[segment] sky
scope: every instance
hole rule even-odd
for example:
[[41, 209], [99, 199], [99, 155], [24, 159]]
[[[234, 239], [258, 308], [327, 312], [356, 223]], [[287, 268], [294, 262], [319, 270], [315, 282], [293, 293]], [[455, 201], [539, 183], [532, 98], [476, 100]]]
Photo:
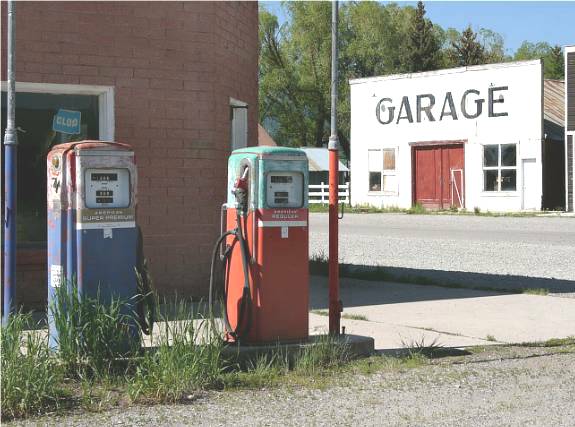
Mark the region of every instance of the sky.
[[[440, 25], [445, 29], [452, 27], [462, 32], [470, 23], [475, 32], [481, 28], [487, 28], [501, 34], [504, 38], [507, 53], [513, 54], [525, 39], [531, 42], [545, 41], [552, 45], [558, 44], [562, 46], [575, 44], [575, 1], [500, 1], [475, 1], [471, 2], [453, 1], [426, 1], [425, 6], [427, 16], [435, 23]], [[281, 10], [281, 2], [259, 1], [265, 7], [279, 17], [280, 23], [286, 20], [286, 16]], [[395, 2], [402, 5], [416, 6], [417, 2]]]

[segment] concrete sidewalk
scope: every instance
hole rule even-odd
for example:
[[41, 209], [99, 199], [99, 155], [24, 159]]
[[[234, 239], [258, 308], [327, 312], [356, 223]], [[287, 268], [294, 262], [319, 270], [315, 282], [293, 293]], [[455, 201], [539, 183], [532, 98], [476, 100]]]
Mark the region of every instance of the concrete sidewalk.
[[[575, 336], [575, 299], [523, 294], [512, 294], [484, 291], [369, 281], [341, 278], [341, 297], [344, 307], [343, 315], [363, 315], [368, 320], [355, 320], [343, 318], [341, 323], [346, 329], [346, 333], [371, 336], [375, 339], [375, 349], [380, 350], [402, 348], [415, 343], [434, 344], [449, 347], [459, 347], [505, 343], [519, 343]], [[318, 310], [327, 310], [328, 290], [326, 277], [312, 276], [310, 294], [310, 332], [315, 334], [328, 329], [328, 316], [312, 313]]]

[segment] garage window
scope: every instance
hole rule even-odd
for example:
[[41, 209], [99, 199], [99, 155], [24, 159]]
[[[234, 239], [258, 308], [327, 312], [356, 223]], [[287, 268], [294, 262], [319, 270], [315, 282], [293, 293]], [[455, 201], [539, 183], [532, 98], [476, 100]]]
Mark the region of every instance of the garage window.
[[517, 172], [516, 151], [516, 144], [490, 144], [483, 147], [483, 164], [484, 186], [484, 191], [494, 192], [505, 191], [516, 191], [516, 176]]
[[396, 158], [396, 150], [392, 148], [393, 149], [368, 150], [369, 180], [369, 192], [390, 192], [397, 193]]

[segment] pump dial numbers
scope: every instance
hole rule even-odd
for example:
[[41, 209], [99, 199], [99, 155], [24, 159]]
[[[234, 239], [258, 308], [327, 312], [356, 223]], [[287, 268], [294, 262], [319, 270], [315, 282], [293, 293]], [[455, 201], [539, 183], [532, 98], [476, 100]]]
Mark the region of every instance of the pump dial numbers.
[[87, 208], [99, 208], [103, 207], [110, 208], [125, 208], [130, 206], [130, 174], [128, 169], [88, 169], [85, 171], [84, 196]]
[[267, 176], [267, 184], [266, 201], [267, 207], [298, 208], [302, 207], [304, 198], [303, 193], [303, 174], [299, 172], [270, 172]]

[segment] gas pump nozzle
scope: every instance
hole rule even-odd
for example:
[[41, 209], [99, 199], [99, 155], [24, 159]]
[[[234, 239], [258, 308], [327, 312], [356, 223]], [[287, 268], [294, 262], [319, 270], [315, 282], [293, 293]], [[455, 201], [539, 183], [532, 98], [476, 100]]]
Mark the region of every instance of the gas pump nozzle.
[[241, 176], [236, 181], [234, 185], [234, 189], [232, 191], [236, 199], [237, 208], [239, 212], [243, 215], [247, 213], [248, 203], [248, 178], [249, 168], [245, 167], [243, 171]]

